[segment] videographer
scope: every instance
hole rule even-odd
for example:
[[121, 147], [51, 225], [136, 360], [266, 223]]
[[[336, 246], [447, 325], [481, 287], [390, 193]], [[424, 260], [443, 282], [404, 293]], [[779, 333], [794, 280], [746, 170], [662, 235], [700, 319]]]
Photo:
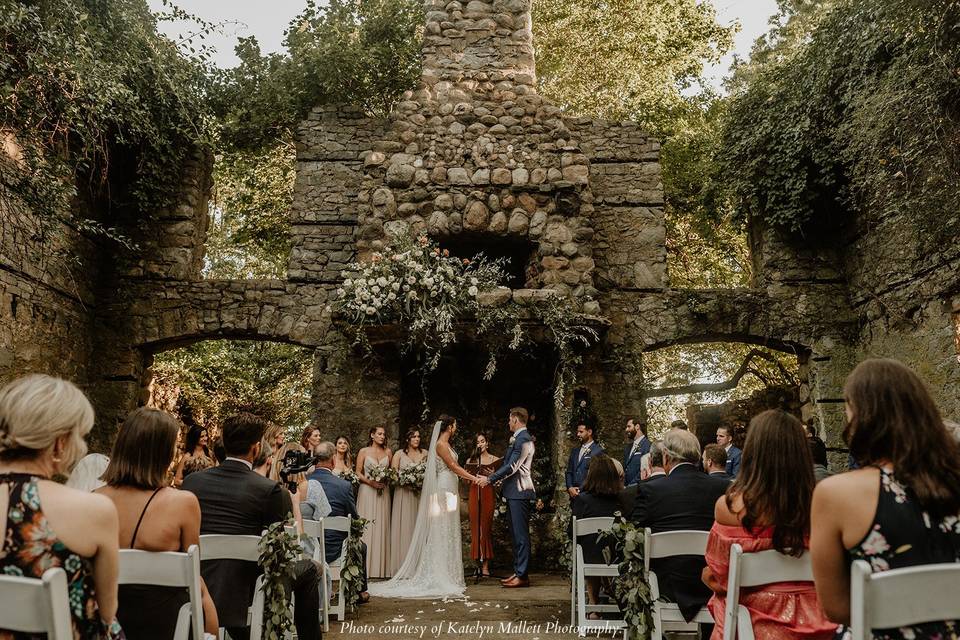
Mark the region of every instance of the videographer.
[[[294, 443], [288, 443], [283, 445], [275, 458], [279, 466], [277, 474], [280, 484], [290, 492], [298, 536], [303, 533], [303, 512], [304, 502], [307, 498], [307, 485], [306, 476], [315, 469], [315, 459], [298, 444]], [[305, 516], [311, 519], [315, 519], [313, 511], [311, 510]]]

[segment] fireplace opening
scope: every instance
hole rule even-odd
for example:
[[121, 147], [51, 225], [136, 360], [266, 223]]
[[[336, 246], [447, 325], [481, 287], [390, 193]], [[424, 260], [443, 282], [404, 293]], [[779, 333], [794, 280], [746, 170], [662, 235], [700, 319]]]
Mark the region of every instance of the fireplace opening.
[[486, 235], [463, 233], [440, 240], [440, 247], [449, 251], [452, 256], [474, 260], [480, 254], [491, 260], [504, 259], [503, 268], [507, 276], [504, 285], [512, 289], [537, 288], [538, 264], [536, 251], [537, 245], [525, 238], [502, 236], [491, 237]]

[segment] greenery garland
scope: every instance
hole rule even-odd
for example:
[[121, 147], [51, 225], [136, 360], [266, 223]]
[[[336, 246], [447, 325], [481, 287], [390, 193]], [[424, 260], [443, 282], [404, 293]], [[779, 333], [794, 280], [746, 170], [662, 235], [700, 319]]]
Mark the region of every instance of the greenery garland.
[[292, 629], [292, 618], [290, 612], [289, 598], [286, 593], [285, 584], [294, 575], [294, 563], [299, 556], [301, 549], [295, 536], [286, 532], [285, 527], [294, 525], [292, 517], [286, 520], [273, 523], [262, 536], [258, 546], [260, 552], [259, 563], [264, 572], [264, 628], [263, 637], [267, 640], [283, 640], [287, 631]]
[[643, 529], [635, 526], [617, 512], [612, 528], [608, 531], [598, 533], [598, 542], [612, 544], [614, 551], [614, 556], [621, 559], [618, 569], [620, 576], [613, 581], [614, 595], [627, 626], [624, 636], [632, 640], [649, 640], [653, 626], [653, 602], [644, 564], [644, 550], [645, 534]]
[[345, 608], [351, 611], [355, 610], [362, 589], [363, 555], [362, 544], [362, 535], [371, 521], [363, 518], [352, 518], [350, 534], [343, 564], [341, 571], [340, 578], [343, 583], [343, 596], [345, 600]]

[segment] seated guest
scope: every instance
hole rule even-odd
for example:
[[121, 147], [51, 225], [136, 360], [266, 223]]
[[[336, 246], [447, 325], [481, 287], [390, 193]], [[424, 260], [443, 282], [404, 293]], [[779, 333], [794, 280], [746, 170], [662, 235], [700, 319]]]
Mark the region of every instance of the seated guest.
[[260, 475], [269, 478], [272, 467], [273, 457], [274, 452], [266, 436], [261, 442], [261, 446], [260, 451], [252, 463], [254, 471]]
[[[714, 521], [714, 506], [718, 498], [724, 494], [730, 484], [727, 480], [707, 475], [699, 471], [696, 466], [700, 458], [700, 446], [696, 436], [686, 430], [674, 429], [666, 434], [661, 443], [666, 474], [639, 484], [631, 520], [639, 527], [650, 527], [653, 533], [681, 530], [709, 531]], [[678, 556], [652, 560], [651, 569], [658, 577], [661, 596], [677, 603], [684, 618], [689, 621], [706, 604], [712, 593], [700, 579], [705, 563], [703, 556]]]
[[688, 426], [683, 420], [677, 419], [671, 422], [671, 429], [689, 430]]
[[[780, 410], [768, 410], [753, 418], [748, 429], [739, 478], [715, 504], [715, 520], [708, 541], [703, 581], [715, 592], [708, 605], [715, 622], [712, 640], [722, 640], [730, 550], [732, 544], [739, 544], [746, 553], [775, 549], [781, 553], [799, 557], [807, 547], [810, 525], [810, 502], [814, 485], [812, 463], [802, 425], [798, 419]], [[750, 612], [755, 637], [773, 639], [832, 638], [837, 628], [823, 615], [813, 582], [782, 582], [742, 591], [739, 603]]]
[[[86, 446], [84, 439], [94, 424], [94, 411], [83, 393], [70, 382], [44, 375], [30, 375], [15, 380], [0, 389], [0, 513], [4, 514], [6, 532], [0, 555], [0, 571], [3, 575], [40, 578], [47, 569], [58, 567], [66, 571], [72, 634], [74, 640], [99, 640], [124, 637], [117, 620], [118, 527], [116, 510], [106, 497], [64, 486], [50, 479], [56, 475], [64, 473], [85, 454]], [[26, 638], [24, 634], [0, 632], [2, 638]]]
[[731, 428], [722, 426], [717, 428], [716, 437], [716, 442], [725, 450], [727, 458], [726, 467], [726, 471], [731, 477], [736, 478], [741, 464], [741, 451], [733, 442], [733, 436]]
[[576, 435], [581, 446], [572, 450], [569, 457], [565, 478], [566, 488], [571, 500], [575, 500], [580, 492], [580, 488], [586, 476], [590, 461], [592, 457], [602, 454], [603, 450], [594, 439], [594, 430], [592, 425], [581, 424], [577, 426]]
[[[844, 392], [847, 425], [843, 436], [860, 469], [829, 477], [816, 486], [813, 498], [810, 545], [817, 591], [828, 618], [844, 625], [850, 622], [850, 561], [866, 559], [874, 572], [935, 563], [960, 563], [960, 465], [960, 447], [948, 432], [930, 393], [917, 375], [897, 360], [873, 359], [859, 364], [845, 381]], [[875, 630], [874, 638], [955, 638], [960, 630], [960, 619], [897, 629]]]
[[[334, 517], [347, 516], [354, 518], [359, 518], [353, 493], [353, 486], [351, 482], [333, 474], [334, 460], [337, 451], [332, 443], [325, 441], [316, 446], [315, 453], [317, 460], [316, 469], [309, 478], [320, 484], [330, 509], [329, 515]], [[326, 531], [324, 539], [325, 558], [328, 563], [334, 563], [341, 555], [346, 532], [336, 531]], [[362, 545], [363, 561], [360, 566], [362, 584], [360, 598], [361, 604], [369, 601], [366, 578], [366, 546]]]
[[[119, 516], [119, 547], [125, 549], [136, 549], [153, 552], [186, 551], [190, 545], [198, 544], [201, 517], [200, 506], [195, 495], [169, 486], [168, 470], [173, 462], [179, 425], [173, 416], [157, 409], [142, 407], [130, 413], [119, 430], [107, 468], [103, 475], [106, 486], [96, 491], [112, 500]], [[166, 640], [173, 637], [180, 607], [189, 601], [189, 592], [182, 588], [126, 584], [119, 587], [119, 609], [117, 615], [126, 635], [131, 639]], [[219, 627], [216, 609], [203, 581], [201, 580], [205, 632], [216, 636]]]
[[[226, 458], [219, 466], [187, 476], [182, 488], [196, 494], [202, 513], [200, 534], [259, 535], [273, 523], [287, 520], [293, 514], [290, 492], [279, 484], [255, 473], [251, 467], [261, 448], [261, 440], [267, 426], [265, 421], [247, 412], [227, 417], [222, 428], [222, 437]], [[217, 609], [221, 623], [236, 640], [248, 639], [247, 612], [252, 601], [255, 582], [260, 570], [256, 563], [230, 560], [204, 561], [202, 572]], [[295, 596], [294, 619], [298, 638], [316, 640], [320, 637], [319, 616], [319, 570], [311, 560], [297, 560], [293, 567], [292, 590]]]
[[210, 458], [200, 457], [193, 457], [186, 461], [182, 466], [181, 479], [185, 478], [191, 474], [210, 468], [215, 465]]
[[[617, 470], [616, 460], [602, 454], [592, 459], [580, 494], [572, 504], [572, 515], [578, 519], [597, 517], [612, 517], [618, 513], [622, 513], [619, 494], [623, 487], [621, 475]], [[616, 561], [612, 558], [604, 558], [603, 549], [597, 542], [597, 533], [579, 537], [577, 542], [583, 549], [584, 562], [588, 564], [603, 564]], [[587, 577], [588, 600], [592, 604], [598, 604], [600, 577]], [[599, 620], [599, 613], [590, 613], [587, 618]]]
[[105, 485], [101, 477], [107, 466], [110, 460], [105, 455], [98, 453], [92, 453], [83, 457], [74, 467], [71, 471], [68, 479], [65, 484], [69, 487], [84, 491], [93, 491]]
[[719, 444], [711, 443], [704, 448], [702, 460], [704, 471], [709, 475], [722, 478], [732, 482], [732, 478], [726, 471], [726, 467], [727, 457], [726, 452]]

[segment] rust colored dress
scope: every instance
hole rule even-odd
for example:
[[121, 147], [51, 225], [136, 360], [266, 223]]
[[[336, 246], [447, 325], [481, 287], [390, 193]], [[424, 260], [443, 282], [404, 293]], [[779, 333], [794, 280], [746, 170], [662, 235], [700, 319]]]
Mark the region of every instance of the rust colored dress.
[[[488, 560], [493, 558], [493, 542], [492, 537], [493, 519], [497, 498], [491, 484], [481, 487], [472, 483], [469, 490], [469, 513], [471, 528], [471, 558], [478, 561], [482, 559]], [[490, 476], [499, 466], [501, 459], [496, 457], [490, 464], [484, 465], [468, 462], [465, 469], [475, 475]]]
[[[766, 640], [828, 640], [833, 638], [837, 625], [827, 619], [819, 603], [813, 582], [784, 582], [764, 586], [751, 591], [741, 590], [740, 604], [749, 610], [756, 637]], [[746, 553], [773, 549], [773, 527], [765, 527], [752, 531], [745, 530], [742, 526], [731, 526], [714, 523], [709, 535], [705, 556], [707, 563], [717, 580], [726, 585], [729, 568], [729, 556], [731, 545], [738, 542]], [[711, 640], [721, 640], [723, 636], [725, 597], [714, 594], [707, 605], [716, 622]]]

